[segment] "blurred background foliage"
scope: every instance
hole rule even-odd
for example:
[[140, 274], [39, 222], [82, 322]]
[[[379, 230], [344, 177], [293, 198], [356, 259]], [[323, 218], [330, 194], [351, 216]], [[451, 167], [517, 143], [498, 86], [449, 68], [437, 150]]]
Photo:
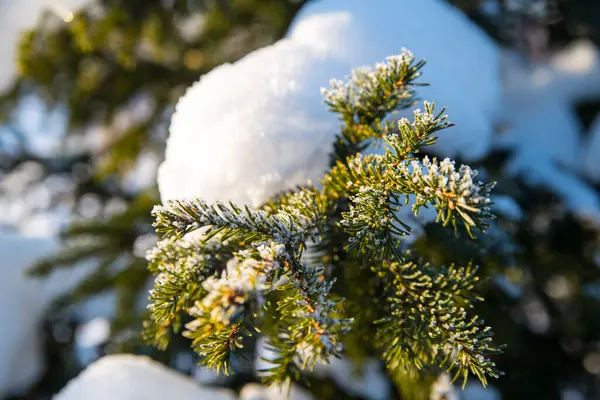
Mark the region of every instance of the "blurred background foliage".
[[[18, 52], [19, 76], [0, 98], [0, 115], [4, 124], [0, 139], [0, 170], [6, 177], [35, 165], [37, 182], [57, 176], [69, 181], [69, 189], [54, 195], [48, 207], [69, 207], [73, 216], [66, 220], [60, 234], [66, 246], [63, 251], [31, 268], [34, 275], [45, 275], [57, 268], [75, 268], [85, 262], [92, 264], [95, 271], [72, 292], [58, 299], [47, 316], [47, 356], [52, 367], [24, 399], [43, 399], [60, 388], [83, 367], [74, 360], [74, 329], [82, 322], [73, 308], [83, 301], [107, 291], [116, 297], [110, 339], [99, 353], [129, 351], [148, 354], [187, 373], [193, 370], [191, 364], [181, 364], [181, 354], [188, 346], [175, 340], [167, 352], [158, 352], [141, 343], [138, 335], [145, 312], [139, 305], [147, 290], [150, 276], [143, 254], [154, 242], [149, 210], [160, 201], [153, 173], [163, 155], [169, 120], [176, 101], [186, 88], [217, 65], [236, 60], [255, 49], [280, 39], [306, 0], [101, 0], [71, 13], [44, 12], [35, 27], [21, 36]], [[586, 285], [600, 281], [600, 270], [594, 258], [600, 257], [600, 237], [596, 228], [566, 210], [552, 194], [526, 186], [522, 182], [503, 180], [501, 168], [508, 154], [496, 151], [478, 164], [488, 172], [490, 180], [499, 180], [498, 192], [514, 196], [526, 216], [518, 221], [500, 219], [498, 231], [482, 249], [466, 246], [437, 226], [427, 226], [427, 236], [415, 244], [420, 253], [437, 262], [477, 260], [488, 279], [482, 289], [485, 299], [478, 310], [497, 333], [497, 342], [508, 344], [505, 354], [498, 358], [499, 369], [510, 372], [494, 384], [506, 399], [559, 399], [565, 385], [576, 388], [588, 398], [600, 397], [599, 365], [590, 367], [589, 356], [600, 352], [600, 302], [586, 293]], [[600, 3], [596, 0], [546, 0], [544, 14], [526, 7], [517, 12], [505, 1], [499, 13], [487, 13], [482, 0], [452, 1], [502, 45], [518, 48], [532, 58], [539, 52], [528, 40], [528, 31], [544, 30], [548, 49], [559, 48], [579, 38], [588, 38], [600, 45]], [[48, 156], [32, 150], [17, 123], [18, 108], [33, 95], [40, 99], [48, 113], [58, 110], [66, 116], [60, 150]], [[588, 126], [600, 109], [600, 97], [576, 105], [582, 123]], [[423, 398], [418, 385], [399, 375], [405, 398]], [[341, 393], [330, 383], [317, 385], [320, 399], [333, 398]], [[501, 282], [508, 280], [518, 285], [521, 295], [512, 297]], [[239, 380], [227, 383], [235, 387], [254, 378], [241, 374]], [[537, 0], [522, 0], [527, 6]]]

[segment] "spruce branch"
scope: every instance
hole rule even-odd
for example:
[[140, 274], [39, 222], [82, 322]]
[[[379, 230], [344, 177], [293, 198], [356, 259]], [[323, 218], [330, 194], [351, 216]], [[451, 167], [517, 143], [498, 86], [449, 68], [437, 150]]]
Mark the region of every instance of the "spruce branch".
[[227, 240], [236, 237], [241, 241], [247, 242], [271, 240], [280, 243], [299, 243], [306, 235], [310, 235], [317, 228], [326, 204], [324, 199], [315, 189], [307, 188], [293, 193], [283, 202], [275, 213], [269, 213], [263, 210], [254, 210], [246, 205], [240, 207], [230, 202], [228, 206], [220, 202], [209, 204], [199, 197], [192, 200], [168, 200], [165, 205], [156, 205], [151, 214], [157, 219], [153, 225], [158, 233], [162, 233], [166, 237], [181, 237], [187, 233], [195, 231], [201, 228], [207, 228], [204, 232], [204, 241], [219, 235], [221, 240]]
[[[266, 383], [288, 383], [303, 370], [342, 354], [345, 335], [351, 331], [354, 320], [343, 313], [344, 300], [331, 275], [342, 272], [330, 261], [344, 257], [344, 268], [354, 268], [373, 283], [372, 304], [379, 308], [370, 311], [368, 321], [387, 366], [393, 371], [410, 365], [419, 369], [427, 365], [445, 366], [458, 377], [473, 373], [484, 383], [500, 374], [489, 357], [501, 350], [492, 343], [490, 330], [478, 317], [467, 314], [478, 297], [472, 293], [477, 280], [475, 267], [434, 266], [401, 252], [401, 239], [412, 229], [400, 216], [401, 209], [413, 201], [412, 210], [416, 215], [422, 206], [436, 209], [439, 223], [457, 228], [461, 222], [471, 236], [474, 229], [484, 230], [493, 216], [489, 210], [492, 185], [474, 181], [477, 173], [468, 166], [455, 167], [454, 161], [416, 157], [423, 148], [435, 144], [437, 133], [451, 126], [443, 109], [437, 113], [433, 103], [424, 102], [424, 111], [415, 110], [412, 122], [402, 118], [395, 124], [386, 119], [391, 112], [414, 104], [414, 88], [424, 62], [416, 62], [413, 54], [406, 52], [372, 68], [355, 70], [349, 82], [332, 81], [333, 89], [322, 92], [331, 111], [339, 113], [343, 124], [339, 141], [335, 147], [333, 168], [323, 177], [321, 188], [308, 186], [280, 194], [258, 210], [229, 203], [209, 204], [200, 199], [171, 201], [154, 209], [155, 229], [166, 237], [149, 256], [151, 270], [158, 274], [153, 304], [154, 336], [161, 335], [175, 314], [184, 312], [193, 318], [184, 331], [205, 365], [230, 372], [232, 359], [247, 337], [261, 330], [274, 354], [263, 374]], [[327, 261], [307, 264], [302, 256], [308, 242], [318, 237], [317, 248], [327, 254], [313, 258]], [[365, 155], [358, 153], [374, 140], [383, 141], [385, 153]], [[202, 237], [185, 235], [202, 228]]]
[[464, 386], [469, 372], [475, 374], [485, 386], [489, 377], [498, 377], [501, 373], [488, 357], [500, 352], [502, 348], [492, 343], [491, 331], [479, 317], [468, 315], [467, 310], [473, 301], [482, 300], [471, 293], [478, 279], [476, 275], [477, 268], [470, 265], [463, 267], [435, 267], [421, 261], [412, 260], [404, 263], [391, 262], [383, 274], [389, 274], [392, 278], [389, 283], [390, 295], [388, 299], [390, 314], [377, 322], [380, 326], [377, 336], [378, 345], [384, 350], [383, 357], [391, 371], [404, 367], [405, 362], [419, 369], [424, 366], [436, 363], [454, 372], [454, 379], [462, 377]]
[[404, 161], [412, 155], [419, 152], [422, 147], [430, 146], [436, 143], [437, 139], [434, 135], [439, 131], [452, 127], [454, 124], [448, 121], [445, 107], [436, 114], [435, 111], [435, 103], [424, 101], [424, 112], [419, 109], [413, 110], [413, 121], [403, 118], [398, 121], [398, 131], [390, 134], [384, 138], [387, 145], [394, 150], [388, 154], [398, 161]]
[[172, 330], [177, 333], [181, 328], [181, 314], [206, 293], [200, 283], [221, 271], [230, 255], [231, 248], [228, 244], [215, 241], [203, 243], [188, 237], [184, 237], [180, 239], [167, 238], [157, 243], [153, 249], [148, 252], [147, 257], [150, 271], [156, 275], [154, 286], [149, 295], [150, 303], [148, 307], [151, 320], [146, 322], [143, 333], [144, 337], [159, 348], [164, 350], [168, 342], [163, 338]]
[[350, 331], [354, 318], [343, 318], [337, 305], [344, 300], [340, 298], [335, 299], [331, 298], [331, 289], [335, 281], [328, 281], [324, 279], [325, 267], [311, 267], [296, 261], [287, 259], [285, 264], [288, 282], [276, 289], [284, 294], [278, 298], [276, 308], [279, 318], [276, 339], [271, 339], [268, 344], [272, 352], [276, 355], [274, 359], [267, 361], [274, 366], [260, 372], [265, 373], [264, 380], [268, 383], [285, 383], [289, 377], [299, 369], [304, 370], [312, 370], [317, 362], [326, 364], [331, 356], [340, 357], [343, 349], [342, 340], [343, 335]]
[[461, 166], [457, 171], [452, 160], [446, 159], [439, 163], [426, 157], [421, 162], [412, 156], [424, 146], [435, 143], [434, 133], [452, 126], [443, 111], [436, 114], [433, 103], [424, 102], [425, 113], [415, 109], [413, 122], [403, 119], [398, 122], [399, 133], [393, 133], [386, 136], [385, 141], [387, 146], [384, 155], [355, 156], [348, 159], [346, 163], [338, 162], [323, 180], [324, 192], [330, 196], [348, 196], [351, 201], [349, 211], [342, 214], [341, 224], [351, 236], [348, 249], [356, 248], [372, 258], [401, 260], [397, 253], [399, 237], [407, 235], [411, 228], [397, 216], [401, 207], [407, 204], [411, 196], [416, 200], [412, 208], [416, 216], [421, 207], [433, 206], [438, 213], [438, 220], [446, 226], [449, 222], [456, 228], [458, 220], [462, 221], [467, 232], [472, 236], [472, 228], [485, 229], [488, 221], [494, 217], [490, 212], [490, 192], [494, 185], [472, 181], [478, 173], [467, 166]]
[[390, 122], [385, 120], [388, 114], [400, 109], [408, 108], [414, 104], [416, 95], [414, 87], [426, 85], [415, 81], [420, 77], [425, 61], [417, 61], [414, 55], [410, 51], [403, 49], [400, 55], [388, 57], [385, 62], [376, 64], [374, 68], [370, 67], [364, 67], [353, 70], [351, 78], [346, 82], [334, 79], [330, 83], [331, 89], [321, 89], [325, 102], [331, 111], [339, 114], [343, 123], [342, 130], [334, 147], [334, 154], [338, 160], [344, 160], [348, 156], [364, 150], [371, 140], [381, 138], [392, 128]]
[[203, 199], [197, 199], [187, 201], [173, 200], [162, 206], [155, 206], [153, 214], [156, 218], [155, 227], [157, 232], [163, 234], [167, 237], [173, 236], [178, 237], [204, 227], [209, 227], [204, 236], [208, 239], [220, 233], [226, 239], [239, 235], [242, 240], [248, 241], [272, 238], [282, 242], [293, 241], [304, 233], [304, 226], [307, 222], [298, 217], [283, 212], [272, 216], [261, 210], [252, 210], [247, 206], [241, 208], [231, 203], [228, 205], [218, 202], [209, 206]]
[[227, 263], [227, 268], [218, 276], [212, 276], [201, 282], [205, 295], [194, 304], [187, 312], [195, 319], [186, 324], [184, 335], [192, 340], [192, 346], [197, 353], [203, 356], [202, 363], [208, 367], [230, 373], [231, 358], [242, 346], [242, 337], [251, 336], [254, 330], [251, 321], [260, 315], [266, 294], [273, 289], [275, 273], [280, 267], [278, 259], [280, 253], [285, 251], [285, 246], [271, 242], [269, 243], [253, 243], [253, 250], [245, 250], [237, 252], [235, 257]]
[[490, 194], [495, 184], [486, 184], [472, 180], [477, 174], [477, 170], [472, 170], [469, 166], [463, 165], [457, 170], [454, 162], [447, 158], [439, 163], [435, 157], [431, 160], [426, 156], [422, 162], [416, 160], [400, 163], [398, 167], [390, 177], [400, 193], [414, 195], [416, 200], [412, 210], [417, 214], [420, 208], [432, 205], [438, 212], [437, 220], [442, 222], [444, 226], [450, 223], [456, 227], [457, 221], [461, 220], [468, 233], [472, 236], [472, 228], [483, 230], [489, 226], [487, 222], [495, 218], [490, 211]]
[[[352, 320], [330, 319], [337, 302], [328, 298], [332, 282], [323, 281], [322, 276], [323, 269], [311, 268], [301, 264], [287, 252], [285, 246], [271, 242], [267, 243], [255, 244], [255, 251], [238, 252], [236, 258], [230, 262], [220, 278], [211, 277], [203, 281], [202, 286], [207, 294], [189, 310], [189, 314], [196, 319], [186, 325], [185, 336], [193, 339], [193, 346], [199, 354], [204, 356], [203, 363], [208, 366], [222, 365], [223, 357], [231, 355], [239, 346], [240, 335], [250, 329], [248, 319], [262, 318], [263, 308], [275, 307], [281, 318], [279, 325], [279, 336], [286, 337], [294, 341], [295, 357], [300, 357], [302, 366], [306, 368], [313, 365], [318, 360], [325, 360], [332, 354], [338, 354], [341, 349], [341, 339], [337, 336], [347, 331]], [[275, 304], [266, 302], [266, 298], [273, 289], [286, 294]], [[286, 377], [277, 371], [287, 370], [288, 366], [278, 365], [275, 371], [269, 371], [268, 377], [280, 381]], [[293, 358], [284, 360], [288, 364], [295, 362]], [[282, 283], [278, 278], [284, 276], [286, 283]], [[214, 348], [222, 349], [215, 354]], [[244, 330], [237, 329], [244, 326]]]

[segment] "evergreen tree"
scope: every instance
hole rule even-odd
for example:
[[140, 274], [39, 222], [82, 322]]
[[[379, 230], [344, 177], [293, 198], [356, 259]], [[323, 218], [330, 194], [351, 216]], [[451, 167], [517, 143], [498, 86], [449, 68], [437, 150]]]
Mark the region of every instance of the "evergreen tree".
[[[444, 366], [454, 365], [454, 372], [472, 371], [483, 380], [501, 370], [507, 374], [490, 382], [507, 398], [559, 398], [565, 388], [574, 388], [590, 399], [600, 394], [593, 362], [597, 351], [599, 303], [587, 291], [599, 278], [596, 258], [600, 244], [597, 227], [566, 208], [556, 194], [504, 176], [502, 168], [510, 154], [497, 151], [470, 166], [487, 171], [486, 180], [499, 182], [493, 192], [513, 196], [525, 214], [519, 221], [501, 217], [475, 242], [464, 234], [482, 228], [489, 216], [459, 207], [453, 197], [432, 195], [429, 178], [431, 168], [450, 172], [455, 165], [425, 159], [434, 134], [444, 135], [447, 122], [433, 109], [397, 126], [381, 122], [392, 109], [413, 106], [412, 77], [403, 76], [405, 86], [391, 88], [385, 102], [364, 76], [325, 93], [331, 111], [339, 114], [343, 124], [332, 154], [331, 171], [325, 176], [322, 189], [309, 186], [281, 195], [254, 211], [240, 205], [175, 202], [154, 208], [155, 226], [166, 236], [149, 255], [150, 271], [141, 251], [134, 252], [152, 232], [150, 211], [159, 200], [154, 186], [131, 192], [124, 179], [142, 155], [163, 153], [166, 127], [176, 100], [202, 73], [281, 37], [304, 1], [101, 1], [101, 8], [82, 8], [67, 25], [48, 13], [34, 30], [24, 35], [20, 48], [20, 78], [0, 102], [3, 117], [9, 121], [20, 100], [34, 92], [51, 107], [64, 106], [69, 110], [69, 136], [83, 140], [92, 126], [110, 127], [105, 147], [85, 149], [45, 160], [25, 148], [0, 159], [2, 170], [12, 172], [29, 160], [43, 165], [44, 175], [76, 176], [75, 202], [81, 202], [86, 194], [94, 193], [104, 206], [123, 201], [127, 206], [107, 219], [76, 220], [62, 234], [69, 246], [61, 253], [31, 270], [42, 275], [88, 258], [98, 264], [96, 272], [70, 295], [56, 301], [56, 310], [63, 310], [97, 292], [115, 290], [119, 304], [109, 351], [145, 352], [173, 366], [176, 354], [188, 350], [190, 342], [171, 332], [184, 330], [206, 365], [237, 370], [236, 378], [226, 384], [236, 387], [257, 378], [243, 369], [259, 335], [268, 336], [277, 358], [270, 358], [266, 379], [274, 381], [301, 376], [318, 398], [338, 398], [341, 392], [334, 383], [298, 370], [340, 352], [339, 342], [360, 368], [360, 360], [382, 355], [398, 398], [428, 398], [446, 343], [458, 349], [455, 334], [478, 348], [473, 360], [462, 346], [463, 358], [450, 358]], [[507, 9], [500, 20], [481, 12], [479, 1], [453, 1], [503, 44], [518, 45], [512, 32], [524, 21], [547, 28], [552, 48], [584, 36], [599, 42], [594, 0], [560, 0], [546, 2], [559, 12], [543, 18]], [[406, 230], [392, 208], [404, 206], [405, 194], [421, 195], [417, 205], [441, 209], [440, 224], [425, 225], [426, 233], [407, 249], [401, 239]], [[68, 369], [54, 368], [31, 394], [42, 396], [59, 389], [76, 372], [65, 347], [54, 342], [49, 355]], [[138, 332], [146, 316], [132, 311], [151, 274], [158, 274], [144, 336], [166, 351], [154, 352], [137, 338], [123, 340], [128, 329]], [[478, 315], [495, 330], [494, 342], [467, 334], [471, 316]], [[131, 112], [141, 101], [153, 110], [124, 128], [115, 122], [123, 110]], [[598, 109], [595, 99], [576, 105], [583, 122], [589, 126]], [[354, 157], [376, 141], [387, 140], [385, 155]], [[189, 239], [186, 231], [208, 226], [210, 240]], [[436, 322], [442, 311], [448, 311], [455, 330], [439, 328]], [[410, 153], [418, 155], [408, 169], [402, 170]], [[222, 276], [228, 265], [237, 265], [236, 273]], [[352, 93], [352, 103], [344, 103], [340, 93]], [[497, 355], [497, 344], [508, 345]], [[423, 66], [412, 62], [415, 74]], [[410, 321], [399, 328], [397, 319]], [[199, 12], [204, 21], [193, 23]]]

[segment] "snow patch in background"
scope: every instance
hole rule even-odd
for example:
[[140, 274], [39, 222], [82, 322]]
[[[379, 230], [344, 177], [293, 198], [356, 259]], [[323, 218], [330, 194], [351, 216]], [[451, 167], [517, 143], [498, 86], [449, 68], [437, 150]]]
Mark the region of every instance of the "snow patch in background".
[[53, 399], [58, 400], [107, 400], [129, 400], [133, 399], [156, 400], [162, 400], [171, 398], [179, 400], [232, 400], [236, 398], [233, 393], [227, 390], [203, 388], [190, 378], [174, 371], [144, 356], [121, 355], [105, 356], [90, 365], [76, 378], [69, 382], [67, 386]]
[[584, 163], [583, 168], [586, 175], [596, 183], [600, 183], [600, 113], [596, 118], [590, 130], [589, 135], [583, 146], [584, 158]]
[[502, 216], [511, 220], [516, 221], [520, 220], [523, 216], [523, 212], [521, 208], [514, 198], [510, 196], [504, 195], [493, 195], [491, 199], [494, 204], [491, 207], [493, 211]]
[[99, 347], [106, 342], [109, 338], [111, 330], [110, 327], [110, 321], [106, 318], [97, 317], [77, 327], [75, 334], [75, 356], [81, 365], [87, 365], [94, 361], [100, 356]]
[[29, 238], [3, 232], [0, 236], [0, 253], [2, 257], [0, 268], [0, 301], [3, 305], [0, 309], [0, 386], [0, 397], [25, 391], [40, 375], [44, 369], [44, 362], [40, 322], [51, 299], [68, 291], [90, 272], [84, 265], [71, 269], [57, 271], [44, 280], [25, 276], [25, 272], [33, 263], [56, 252], [60, 247], [58, 240], [51, 238]]
[[467, 383], [465, 389], [459, 392], [460, 396], [459, 395], [460, 399], [465, 400], [501, 400], [501, 395], [493, 386], [489, 385], [485, 388], [478, 382], [475, 383]]
[[78, 327], [76, 334], [76, 339], [79, 345], [86, 347], [91, 347], [100, 345], [107, 340], [110, 334], [110, 321], [105, 318], [95, 318], [90, 321]]
[[391, 392], [391, 388], [388, 380], [382, 368], [381, 361], [374, 359], [367, 359], [361, 366], [359, 371], [355, 370], [355, 365], [347, 358], [340, 359], [331, 357], [328, 364], [316, 364], [314, 373], [321, 376], [325, 375], [329, 377], [348, 394], [370, 400], [384, 400], [389, 398]]
[[431, 387], [431, 391], [430, 400], [458, 400], [457, 390], [452, 384], [450, 375], [446, 372], [440, 374]]
[[583, 129], [575, 112], [575, 102], [600, 95], [600, 54], [594, 45], [581, 39], [553, 55], [550, 61], [536, 64], [527, 63], [515, 53], [507, 52], [503, 55], [504, 89], [504, 105], [502, 122], [507, 128], [495, 137], [495, 148], [511, 151], [511, 156], [505, 168], [510, 175], [521, 177], [528, 184], [546, 188], [560, 198], [568, 209], [576, 215], [600, 225], [600, 198], [596, 190], [585, 182], [579, 174], [583, 170], [592, 177], [598, 162], [596, 143], [596, 134], [592, 129], [589, 146], [582, 146]]
[[527, 63], [514, 52], [506, 52], [502, 57], [504, 77], [504, 108], [500, 122], [506, 128], [496, 135], [494, 144], [497, 149], [509, 150], [512, 154], [505, 168], [508, 174], [520, 177], [530, 185], [544, 187], [560, 198], [568, 209], [576, 215], [600, 225], [600, 198], [596, 190], [582, 179], [581, 170], [593, 179], [597, 170], [600, 145], [593, 127], [588, 144], [582, 143], [583, 129], [575, 112], [575, 102], [600, 96], [600, 54], [594, 45], [587, 41], [580, 40], [554, 54], [548, 62], [538, 63]]
[[302, 388], [295, 384], [292, 384], [290, 388], [289, 397], [288, 398], [287, 393], [284, 388], [283, 390], [275, 385], [267, 387], [259, 384], [252, 383], [244, 386], [240, 392], [239, 400], [279, 400], [283, 399], [294, 400], [314, 400], [315, 398], [306, 389]]

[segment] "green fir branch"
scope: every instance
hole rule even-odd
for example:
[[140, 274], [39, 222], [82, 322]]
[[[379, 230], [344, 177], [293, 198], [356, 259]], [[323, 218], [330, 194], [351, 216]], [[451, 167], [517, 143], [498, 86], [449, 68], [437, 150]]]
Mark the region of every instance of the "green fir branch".
[[154, 226], [157, 232], [162, 234], [166, 237], [181, 237], [185, 234], [203, 228], [207, 228], [203, 236], [207, 240], [219, 234], [221, 241], [236, 237], [240, 240], [248, 243], [271, 239], [280, 243], [297, 242], [306, 235], [312, 233], [317, 226], [317, 219], [321, 218], [323, 206], [319, 202], [318, 194], [314, 190], [306, 189], [295, 193], [287, 199], [287, 204], [282, 204], [280, 209], [275, 213], [268, 213], [262, 210], [253, 210], [246, 205], [241, 207], [230, 202], [228, 206], [219, 202], [209, 204], [203, 200], [198, 198], [191, 200], [168, 200], [165, 205], [158, 205], [154, 207], [152, 214], [156, 219]]
[[463, 267], [450, 266], [437, 268], [421, 261], [410, 261], [403, 263], [392, 262], [382, 274], [390, 275], [388, 304], [390, 308], [389, 315], [375, 322], [380, 325], [377, 335], [377, 341], [383, 350], [383, 357], [388, 367], [393, 371], [408, 364], [420, 369], [426, 365], [437, 364], [454, 372], [454, 379], [462, 377], [464, 386], [469, 372], [475, 374], [485, 386], [488, 376], [497, 377], [501, 374], [489, 357], [500, 352], [502, 347], [492, 344], [491, 330], [476, 316], [468, 316], [467, 311], [473, 301], [482, 300], [471, 293], [478, 279], [476, 275], [477, 268], [470, 265]]
[[388, 115], [396, 110], [408, 108], [414, 104], [416, 95], [414, 87], [426, 85], [415, 81], [420, 77], [425, 61], [417, 61], [414, 55], [410, 51], [403, 49], [402, 53], [396, 56], [388, 57], [385, 62], [376, 64], [374, 68], [366, 67], [355, 69], [349, 81], [331, 80], [331, 89], [322, 89], [324, 100], [330, 111], [338, 113], [343, 123], [341, 132], [334, 146], [334, 159], [343, 160], [352, 155], [365, 149], [369, 142], [375, 139], [382, 138], [392, 127], [389, 121], [384, 120]]
[[[341, 135], [334, 147], [334, 163], [317, 188], [310, 184], [278, 195], [258, 210], [229, 203], [209, 204], [201, 199], [169, 201], [153, 210], [156, 231], [165, 237], [148, 256], [152, 272], [158, 274], [150, 308], [155, 325], [149, 325], [148, 336], [160, 346], [167, 342], [172, 330], [177, 330], [182, 314], [192, 318], [183, 331], [206, 366], [231, 373], [233, 357], [240, 352], [246, 339], [261, 331], [272, 354], [262, 376], [266, 383], [285, 384], [300, 377], [301, 372], [343, 354], [345, 337], [352, 330], [355, 319], [345, 316], [344, 301], [335, 282], [345, 268], [356, 268], [369, 282], [369, 304], [379, 306], [366, 318], [356, 317], [370, 323], [365, 331], [374, 332], [376, 346], [391, 372], [398, 376], [399, 367], [421, 369], [428, 365], [443, 366], [465, 380], [470, 371], [486, 385], [488, 377], [500, 376], [490, 357], [502, 349], [492, 343], [491, 330], [477, 317], [467, 312], [480, 298], [473, 293], [477, 279], [475, 267], [436, 267], [403, 252], [401, 239], [412, 228], [398, 215], [412, 201], [412, 213], [417, 214], [421, 207], [432, 207], [438, 212], [438, 223], [456, 228], [462, 224], [471, 236], [474, 229], [483, 231], [494, 217], [490, 210], [492, 185], [473, 180], [478, 173], [467, 166], [455, 167], [454, 161], [416, 157], [423, 148], [435, 144], [437, 133], [451, 126], [444, 111], [436, 112], [433, 103], [424, 102], [424, 111], [415, 110], [413, 120], [400, 119], [396, 124], [387, 119], [392, 112], [414, 105], [414, 88], [424, 62], [416, 62], [412, 54], [406, 51], [371, 69], [357, 69], [347, 83], [333, 80], [332, 89], [322, 91], [330, 110], [339, 114], [342, 122]], [[383, 154], [359, 154], [377, 139], [385, 145]], [[307, 248], [321, 253], [302, 257]], [[187, 235], [200, 229], [199, 235]]]

